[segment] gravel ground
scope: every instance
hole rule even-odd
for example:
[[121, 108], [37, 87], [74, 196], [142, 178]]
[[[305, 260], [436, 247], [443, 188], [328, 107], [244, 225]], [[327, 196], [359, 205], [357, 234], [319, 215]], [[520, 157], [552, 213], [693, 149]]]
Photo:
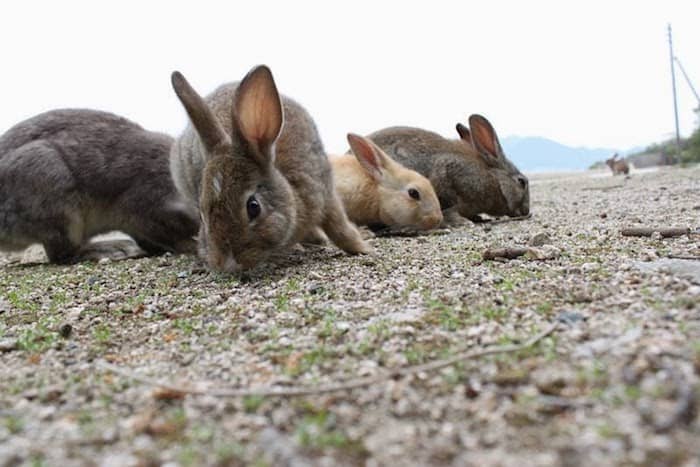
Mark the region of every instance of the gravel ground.
[[[700, 226], [700, 167], [632, 173], [630, 180], [600, 172], [533, 176], [531, 220], [462, 226], [438, 235], [372, 238], [375, 256], [349, 257], [330, 247], [294, 253], [241, 278], [207, 273], [194, 257], [174, 256], [85, 263], [69, 267], [27, 263], [31, 255], [0, 258], [0, 466], [13, 465], [296, 465], [700, 465], [700, 420], [697, 415], [700, 372], [700, 260], [670, 258], [675, 255], [700, 256], [700, 236], [635, 238], [620, 236], [622, 226]], [[381, 376], [399, 368], [445, 358], [466, 350], [521, 343], [557, 322], [554, 332], [527, 349], [469, 359], [438, 371], [425, 371], [348, 391], [299, 397], [217, 397], [211, 394], [187, 395], [160, 389], [104, 368], [105, 361], [132, 373], [192, 389], [312, 386], [368, 376]], [[524, 246], [534, 241], [549, 260], [481, 261], [486, 247]]]

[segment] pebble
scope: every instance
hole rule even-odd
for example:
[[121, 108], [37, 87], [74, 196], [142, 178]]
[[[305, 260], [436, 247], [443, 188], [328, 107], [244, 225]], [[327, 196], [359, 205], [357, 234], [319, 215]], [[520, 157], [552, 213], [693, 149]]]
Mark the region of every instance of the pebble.
[[557, 317], [558, 321], [568, 324], [573, 324], [586, 319], [581, 313], [574, 311], [570, 311], [566, 310], [560, 312]]
[[546, 232], [541, 232], [536, 234], [529, 240], [528, 245], [536, 247], [545, 245], [551, 243], [550, 237]]
[[64, 322], [59, 326], [58, 331], [59, 335], [65, 339], [69, 338], [71, 336], [73, 328], [71, 324], [66, 322]]
[[0, 339], [0, 352], [8, 352], [16, 350], [19, 348], [19, 344], [18, 339], [10, 338], [2, 338], [4, 339]]

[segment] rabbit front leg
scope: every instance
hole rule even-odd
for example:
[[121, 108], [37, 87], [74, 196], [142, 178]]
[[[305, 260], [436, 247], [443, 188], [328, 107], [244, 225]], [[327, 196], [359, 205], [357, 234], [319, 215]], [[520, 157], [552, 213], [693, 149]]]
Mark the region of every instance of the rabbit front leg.
[[199, 223], [194, 215], [190, 214], [185, 208], [178, 207], [160, 207], [146, 216], [136, 217], [138, 223], [126, 232], [131, 236], [148, 255], [158, 255], [167, 251], [176, 253], [193, 254], [198, 250], [195, 238], [199, 229]]
[[372, 252], [371, 247], [363, 240], [362, 236], [356, 226], [350, 222], [344, 209], [341, 200], [334, 190], [333, 194], [327, 207], [326, 214], [322, 224], [322, 228], [332, 242], [337, 246], [347, 252], [353, 254], [367, 254]]
[[41, 242], [43, 246], [48, 258], [51, 263], [60, 264], [70, 264], [79, 260], [78, 253], [80, 245], [73, 242], [64, 232], [58, 230], [53, 232]]
[[134, 241], [126, 239], [124, 240], [114, 240], [94, 241], [86, 244], [79, 249], [75, 256], [75, 261], [97, 261], [104, 259], [118, 260], [143, 257], [144, 253]]

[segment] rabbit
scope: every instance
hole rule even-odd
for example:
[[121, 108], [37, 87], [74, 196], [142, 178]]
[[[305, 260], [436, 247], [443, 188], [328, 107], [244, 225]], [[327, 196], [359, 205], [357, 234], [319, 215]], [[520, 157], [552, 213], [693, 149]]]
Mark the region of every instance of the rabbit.
[[62, 264], [89, 258], [89, 239], [97, 234], [118, 230], [130, 235], [147, 254], [170, 252], [194, 253], [199, 222], [196, 211], [188, 210], [169, 174], [169, 154], [173, 137], [149, 131], [126, 119], [110, 113], [85, 109], [60, 109], [43, 113], [17, 124], [0, 137], [0, 250], [19, 251], [34, 243], [42, 244], [50, 262]]
[[469, 117], [470, 129], [460, 123], [456, 127], [460, 138], [456, 140], [447, 139], [435, 133], [423, 129], [407, 127], [392, 127], [372, 133], [368, 137], [396, 161], [428, 178], [434, 187], [444, 213], [455, 209], [462, 216], [477, 222], [481, 213], [496, 216], [529, 216], [529, 181], [505, 156], [494, 128], [485, 117], [475, 114]]
[[628, 163], [623, 159], [616, 159], [619, 157], [616, 152], [613, 156], [605, 161], [612, 171], [613, 175], [623, 174], [628, 175], [630, 170]]
[[419, 229], [433, 229], [441, 223], [443, 218], [438, 199], [429, 181], [421, 175], [398, 164], [367, 138], [351, 133], [346, 136], [354, 154], [331, 157], [335, 185], [351, 221], [358, 225], [365, 225], [371, 228], [384, 227], [409, 227]]
[[351, 254], [371, 252], [356, 227], [349, 220], [334, 187], [330, 164], [314, 122], [305, 109], [288, 97], [279, 95], [271, 72], [267, 66], [261, 65], [252, 69], [241, 81], [222, 85], [205, 99], [201, 98], [179, 71], [172, 74], [172, 85], [191, 122], [174, 145], [171, 154], [171, 170], [176, 185], [191, 206], [200, 212], [199, 253], [211, 270], [225, 272], [240, 272], [252, 268], [276, 253], [286, 250], [320, 228], [337, 246]]

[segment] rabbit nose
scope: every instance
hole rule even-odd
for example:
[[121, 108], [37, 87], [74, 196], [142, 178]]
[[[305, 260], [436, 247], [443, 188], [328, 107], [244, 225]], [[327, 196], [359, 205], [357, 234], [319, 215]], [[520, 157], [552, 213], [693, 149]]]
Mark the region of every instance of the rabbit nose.
[[529, 204], [525, 204], [520, 207], [518, 216], [519, 215], [522, 216], [526, 216], [530, 214]]
[[425, 229], [431, 229], [436, 227], [442, 222], [443, 218], [441, 211], [437, 214], [435, 214], [428, 217], [424, 220], [423, 227]]
[[231, 254], [225, 256], [221, 256], [217, 258], [211, 258], [209, 262], [211, 268], [217, 271], [231, 273], [236, 272], [241, 268], [235, 259]]

